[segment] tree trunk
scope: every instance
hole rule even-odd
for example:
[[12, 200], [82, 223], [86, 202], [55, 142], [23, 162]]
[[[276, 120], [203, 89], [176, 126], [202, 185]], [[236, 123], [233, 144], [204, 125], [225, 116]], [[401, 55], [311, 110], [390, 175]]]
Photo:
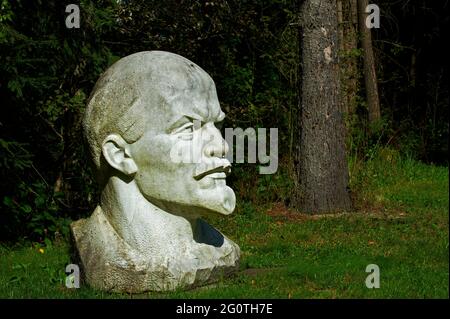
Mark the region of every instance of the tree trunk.
[[339, 99], [340, 89], [339, 83], [338, 54], [338, 28], [336, 0], [304, 0], [300, 11], [303, 36], [301, 36], [302, 53], [301, 55], [302, 65], [299, 114], [299, 138], [300, 144], [297, 161], [297, 188], [293, 200], [293, 205], [301, 211], [311, 213], [328, 213], [351, 209], [351, 203], [348, 191], [348, 171], [345, 148], [344, 137], [345, 131]]
[[342, 110], [349, 115], [354, 114], [357, 105], [358, 83], [359, 74], [358, 71], [358, 55], [357, 51], [358, 35], [358, 27], [357, 0], [338, 0], [337, 3], [338, 8], [339, 38], [340, 57], [339, 61], [340, 67], [341, 85], [342, 99], [341, 97]]
[[361, 39], [361, 44], [363, 51], [364, 66], [363, 70], [364, 74], [365, 86], [367, 101], [369, 122], [372, 123], [381, 117], [378, 91], [377, 78], [375, 68], [375, 63], [372, 45], [371, 33], [371, 29], [367, 28], [366, 23], [366, 19], [368, 15], [365, 10], [368, 5], [368, 0], [358, 0], [359, 22], [359, 27]]

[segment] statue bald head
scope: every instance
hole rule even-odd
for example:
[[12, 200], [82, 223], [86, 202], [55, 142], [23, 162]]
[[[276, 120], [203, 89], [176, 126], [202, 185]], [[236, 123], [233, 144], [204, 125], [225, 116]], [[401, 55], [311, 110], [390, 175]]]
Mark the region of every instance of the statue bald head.
[[[163, 129], [165, 123], [161, 123], [160, 113], [171, 113], [169, 109], [179, 109], [186, 108], [186, 98], [194, 100], [200, 95], [207, 95], [212, 100], [217, 100], [214, 83], [210, 76], [202, 69], [192, 62], [176, 54], [160, 51], [146, 51], [133, 54], [119, 60], [106, 70], [98, 80], [92, 92], [87, 105], [83, 122], [84, 134], [90, 149], [91, 156], [96, 168], [99, 181], [104, 180], [107, 166], [102, 159], [101, 149], [104, 139], [110, 134], [119, 134], [128, 143], [134, 143], [148, 130], [157, 131]], [[215, 109], [221, 111], [217, 101], [211, 101], [216, 104]], [[195, 108], [199, 105], [190, 105], [189, 107]]]

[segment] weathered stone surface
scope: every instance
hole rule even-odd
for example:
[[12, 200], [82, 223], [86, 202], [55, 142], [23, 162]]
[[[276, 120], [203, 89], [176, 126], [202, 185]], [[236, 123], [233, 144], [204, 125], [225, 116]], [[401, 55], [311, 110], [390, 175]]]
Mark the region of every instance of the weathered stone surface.
[[84, 278], [89, 285], [102, 290], [124, 292], [162, 291], [198, 285], [209, 282], [237, 269], [240, 251], [237, 245], [203, 220], [202, 217], [214, 214], [228, 215], [233, 212], [235, 205], [235, 194], [226, 184], [225, 179], [231, 164], [224, 158], [228, 147], [214, 123], [223, 120], [224, 114], [220, 108], [214, 83], [207, 73], [192, 62], [176, 54], [158, 51], [137, 53], [121, 59], [108, 69], [98, 81], [92, 93], [85, 113], [84, 130], [102, 191], [99, 205], [90, 217], [72, 223], [71, 231]]

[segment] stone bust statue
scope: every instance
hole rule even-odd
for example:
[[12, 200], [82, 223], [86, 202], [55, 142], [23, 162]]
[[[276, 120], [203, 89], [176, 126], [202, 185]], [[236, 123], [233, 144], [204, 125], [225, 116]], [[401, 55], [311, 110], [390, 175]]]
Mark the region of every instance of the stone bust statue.
[[[231, 214], [235, 206], [235, 196], [233, 190], [226, 185], [225, 179], [231, 164], [224, 158], [229, 147], [214, 124], [223, 120], [224, 114], [221, 110], [213, 80], [205, 71], [192, 62], [178, 55], [160, 51], [147, 51], [130, 55], [116, 62], [98, 80], [88, 102], [83, 123], [84, 133], [96, 171], [96, 177], [101, 188], [100, 203], [90, 217], [71, 223], [71, 230], [75, 255], [81, 268], [84, 280], [92, 287], [108, 291], [127, 292], [160, 291], [191, 287], [209, 282], [238, 268], [240, 252], [239, 246], [200, 218], [212, 214]], [[198, 161], [176, 161], [172, 155], [175, 147], [180, 152], [198, 149]]]

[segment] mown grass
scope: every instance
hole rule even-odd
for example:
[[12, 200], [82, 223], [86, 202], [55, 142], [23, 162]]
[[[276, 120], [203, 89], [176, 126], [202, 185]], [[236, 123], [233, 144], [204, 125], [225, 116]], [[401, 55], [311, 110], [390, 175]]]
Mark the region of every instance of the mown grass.
[[[365, 163], [352, 163], [350, 168], [356, 211], [350, 213], [317, 217], [308, 216], [290, 211], [281, 204], [261, 205], [257, 207], [249, 202], [239, 202], [237, 212], [231, 217], [214, 219], [209, 221], [241, 246], [242, 254], [241, 271], [233, 277], [222, 280], [214, 285], [191, 290], [165, 293], [150, 293], [135, 295], [105, 293], [83, 286], [79, 289], [65, 289], [65, 267], [69, 262], [68, 245], [64, 242], [56, 242], [49, 246], [0, 247], [0, 297], [5, 298], [449, 298], [449, 227], [448, 168], [427, 165], [381, 152], [377, 158]], [[366, 268], [370, 264], [378, 264], [381, 274], [380, 289], [369, 289], [365, 286]]]

